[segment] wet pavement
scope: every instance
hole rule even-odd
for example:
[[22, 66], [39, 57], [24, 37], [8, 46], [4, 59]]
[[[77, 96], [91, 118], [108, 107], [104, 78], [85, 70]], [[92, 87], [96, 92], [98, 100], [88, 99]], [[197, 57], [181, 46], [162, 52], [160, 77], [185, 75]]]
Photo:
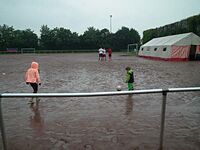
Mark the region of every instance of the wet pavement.
[[[160, 123], [160, 118], [162, 94], [145, 94], [147, 95], [119, 96], [113, 96], [74, 98], [40, 98], [39, 104], [31, 106], [27, 104], [30, 98], [7, 98], [2, 99], [2, 104], [7, 141], [9, 150], [108, 150], [112, 149], [117, 150], [153, 150], [157, 149], [159, 145]], [[116, 91], [117, 85], [121, 85], [123, 90], [127, 89], [126, 83], [124, 83], [125, 75], [125, 67], [130, 66], [134, 68], [136, 82], [135, 89], [140, 89], [190, 87], [200, 86], [200, 62], [195, 61], [189, 62], [178, 62], [158, 61], [150, 60], [132, 56], [124, 56], [120, 53], [113, 53], [113, 61], [99, 62], [96, 53], [90, 53], [86, 54], [48, 54], [32, 55], [28, 54], [20, 55], [0, 55], [0, 92], [21, 93], [32, 92], [32, 88], [25, 84], [24, 79], [24, 74], [29, 67], [32, 59], [36, 59], [40, 64], [42, 85], [38, 88], [40, 93], [63, 92], [91, 92]], [[183, 92], [181, 93], [172, 93], [168, 94], [167, 98], [166, 117], [164, 139], [164, 148], [172, 150], [200, 150], [200, 92]], [[0, 143], [0, 148], [2, 147], [2, 143]]]

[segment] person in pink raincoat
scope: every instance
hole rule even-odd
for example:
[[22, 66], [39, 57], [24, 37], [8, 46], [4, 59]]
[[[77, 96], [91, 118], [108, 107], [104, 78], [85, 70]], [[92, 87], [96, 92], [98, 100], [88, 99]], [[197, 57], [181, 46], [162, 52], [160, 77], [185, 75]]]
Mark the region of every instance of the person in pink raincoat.
[[[37, 93], [38, 91], [38, 85], [41, 85], [40, 75], [39, 74], [39, 65], [38, 63], [33, 61], [31, 64], [31, 66], [27, 71], [25, 75], [25, 80], [27, 85], [28, 83], [33, 89], [33, 93]], [[29, 102], [33, 103], [33, 99]]]

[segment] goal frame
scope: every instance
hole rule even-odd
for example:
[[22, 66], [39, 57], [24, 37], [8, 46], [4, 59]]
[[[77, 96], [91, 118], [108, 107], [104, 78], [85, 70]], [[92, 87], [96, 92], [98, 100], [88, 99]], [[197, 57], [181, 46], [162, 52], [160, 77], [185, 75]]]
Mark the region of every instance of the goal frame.
[[26, 53], [36, 53], [35, 48], [21, 48], [21, 54]]
[[136, 47], [134, 51], [137, 52], [139, 47], [137, 43], [130, 43], [132, 44], [128, 44], [127, 47], [127, 53], [131, 52], [130, 51], [130, 47], [132, 46], [135, 46]]

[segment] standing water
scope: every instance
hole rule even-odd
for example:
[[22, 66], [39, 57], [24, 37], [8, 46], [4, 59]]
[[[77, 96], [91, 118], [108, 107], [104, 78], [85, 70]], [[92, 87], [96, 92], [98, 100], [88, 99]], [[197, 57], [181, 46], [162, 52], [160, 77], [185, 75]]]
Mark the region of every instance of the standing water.
[[[111, 149], [120, 150], [154, 150], [159, 147], [160, 119], [162, 99], [162, 94], [144, 94], [146, 95], [120, 96], [86, 97], [82, 98], [40, 98], [39, 104], [31, 106], [28, 104], [29, 98], [6, 98], [2, 99], [3, 114], [8, 147], [9, 150], [43, 150], [56, 149], [63, 150], [67, 149], [78, 150], [107, 150]], [[21, 93], [25, 93], [32, 92], [32, 88], [25, 84], [24, 79], [25, 72], [29, 67], [33, 57], [40, 63], [42, 85], [38, 88], [40, 93], [65, 92], [65, 93], [82, 92], [99, 92], [116, 91], [116, 86], [121, 85], [122, 90], [127, 90], [127, 86], [124, 82], [126, 73], [126, 66], [132, 67], [135, 75], [135, 89], [148, 89], [167, 88], [190, 87], [200, 86], [200, 63], [195, 61], [189, 62], [180, 62], [158, 61], [149, 60], [132, 56], [127, 58], [118, 53], [113, 53], [113, 61], [98, 61], [98, 56], [94, 53], [86, 54], [68, 54], [16, 55], [0, 55], [0, 72], [5, 74], [0, 75], [1, 86], [0, 92]], [[200, 92], [183, 92], [181, 93], [168, 93], [167, 100], [164, 139], [164, 149], [183, 150], [200, 150]]]

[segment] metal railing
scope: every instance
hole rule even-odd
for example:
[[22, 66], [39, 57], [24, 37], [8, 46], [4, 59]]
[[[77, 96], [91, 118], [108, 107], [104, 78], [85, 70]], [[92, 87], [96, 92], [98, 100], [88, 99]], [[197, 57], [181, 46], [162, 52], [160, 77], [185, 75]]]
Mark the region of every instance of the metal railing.
[[187, 88], [176, 88], [158, 89], [139, 90], [128, 91], [124, 91], [108, 92], [102, 92], [84, 93], [4, 93], [0, 94], [0, 123], [3, 146], [3, 150], [7, 150], [7, 144], [5, 131], [3, 119], [2, 108], [1, 104], [2, 100], [2, 98], [8, 98], [27, 97], [88, 97], [107, 96], [128, 95], [131, 94], [147, 94], [158, 93], [162, 93], [163, 97], [162, 98], [161, 119], [160, 132], [159, 146], [159, 150], [163, 150], [163, 141], [164, 133], [165, 115], [166, 107], [167, 93], [174, 92], [185, 92], [200, 91], [200, 87], [191, 87]]

